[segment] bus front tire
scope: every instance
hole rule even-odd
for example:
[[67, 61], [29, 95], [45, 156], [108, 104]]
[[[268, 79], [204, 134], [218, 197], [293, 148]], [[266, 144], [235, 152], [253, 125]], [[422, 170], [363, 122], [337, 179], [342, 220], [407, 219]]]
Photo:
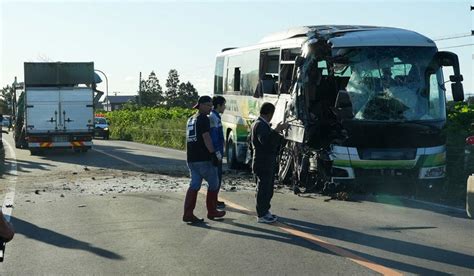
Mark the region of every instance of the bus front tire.
[[293, 159], [291, 153], [291, 149], [285, 146], [280, 150], [280, 154], [278, 160], [278, 177], [279, 183], [286, 184], [291, 184], [292, 180], [293, 163]]

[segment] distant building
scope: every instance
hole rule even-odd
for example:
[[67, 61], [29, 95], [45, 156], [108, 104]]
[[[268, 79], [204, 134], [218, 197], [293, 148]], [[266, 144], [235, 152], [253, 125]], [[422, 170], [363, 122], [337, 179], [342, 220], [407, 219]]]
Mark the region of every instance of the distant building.
[[121, 109], [124, 104], [128, 102], [134, 102], [136, 98], [136, 96], [107, 96], [103, 102], [104, 110], [108, 111], [112, 111], [116, 110]]

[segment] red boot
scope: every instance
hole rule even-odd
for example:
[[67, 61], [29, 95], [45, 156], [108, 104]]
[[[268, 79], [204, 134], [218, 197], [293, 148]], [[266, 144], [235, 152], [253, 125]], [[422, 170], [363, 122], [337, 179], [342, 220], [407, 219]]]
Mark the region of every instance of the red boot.
[[212, 220], [216, 218], [220, 218], [224, 216], [225, 216], [226, 212], [224, 211], [219, 211], [215, 208], [217, 208], [217, 197], [218, 193], [217, 191], [213, 191], [213, 192], [208, 190], [206, 198], [206, 204], [208, 212], [207, 217]]
[[184, 222], [195, 223], [203, 222], [204, 220], [197, 217], [193, 214], [193, 211], [196, 205], [197, 196], [199, 192], [190, 188], [187, 191], [185, 199], [183, 220]]

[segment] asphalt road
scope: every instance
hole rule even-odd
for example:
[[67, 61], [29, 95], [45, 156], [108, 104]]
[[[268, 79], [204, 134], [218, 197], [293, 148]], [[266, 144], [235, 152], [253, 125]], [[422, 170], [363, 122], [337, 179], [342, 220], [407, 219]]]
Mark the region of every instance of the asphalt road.
[[[109, 274], [128, 275], [132, 274], [173, 275], [203, 274], [207, 275], [282, 274], [298, 275], [445, 274], [474, 275], [474, 220], [469, 220], [461, 210], [415, 202], [401, 198], [385, 196], [359, 198], [354, 201], [334, 201], [318, 195], [295, 196], [284, 189], [278, 189], [272, 202], [272, 211], [280, 216], [280, 223], [272, 225], [257, 224], [254, 212], [254, 188], [250, 176], [233, 172], [226, 174], [226, 183], [221, 196], [229, 205], [225, 219], [220, 221], [209, 221], [196, 227], [181, 223], [184, 193], [188, 179], [182, 175], [186, 170], [184, 152], [128, 142], [96, 140], [92, 151], [81, 155], [66, 151], [51, 152], [43, 156], [30, 156], [29, 151], [13, 149], [11, 135], [4, 135], [5, 153], [5, 168], [0, 179], [0, 185], [5, 211], [10, 211], [16, 234], [14, 240], [7, 245], [4, 262], [0, 264], [0, 275], [73, 274]], [[196, 215], [205, 216], [204, 195], [200, 195]], [[5, 206], [6, 200], [13, 205], [13, 209]]]

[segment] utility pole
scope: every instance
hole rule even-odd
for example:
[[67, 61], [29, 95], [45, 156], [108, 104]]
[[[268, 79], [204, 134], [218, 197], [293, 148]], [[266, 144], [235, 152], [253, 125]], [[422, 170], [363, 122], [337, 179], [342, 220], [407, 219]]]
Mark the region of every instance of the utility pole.
[[142, 92], [141, 94], [142, 90], [142, 74], [140, 71], [139, 76], [139, 84], [138, 99], [139, 103], [138, 103], [141, 108], [142, 102], [142, 97], [141, 99], [142, 95], [141, 96]]

